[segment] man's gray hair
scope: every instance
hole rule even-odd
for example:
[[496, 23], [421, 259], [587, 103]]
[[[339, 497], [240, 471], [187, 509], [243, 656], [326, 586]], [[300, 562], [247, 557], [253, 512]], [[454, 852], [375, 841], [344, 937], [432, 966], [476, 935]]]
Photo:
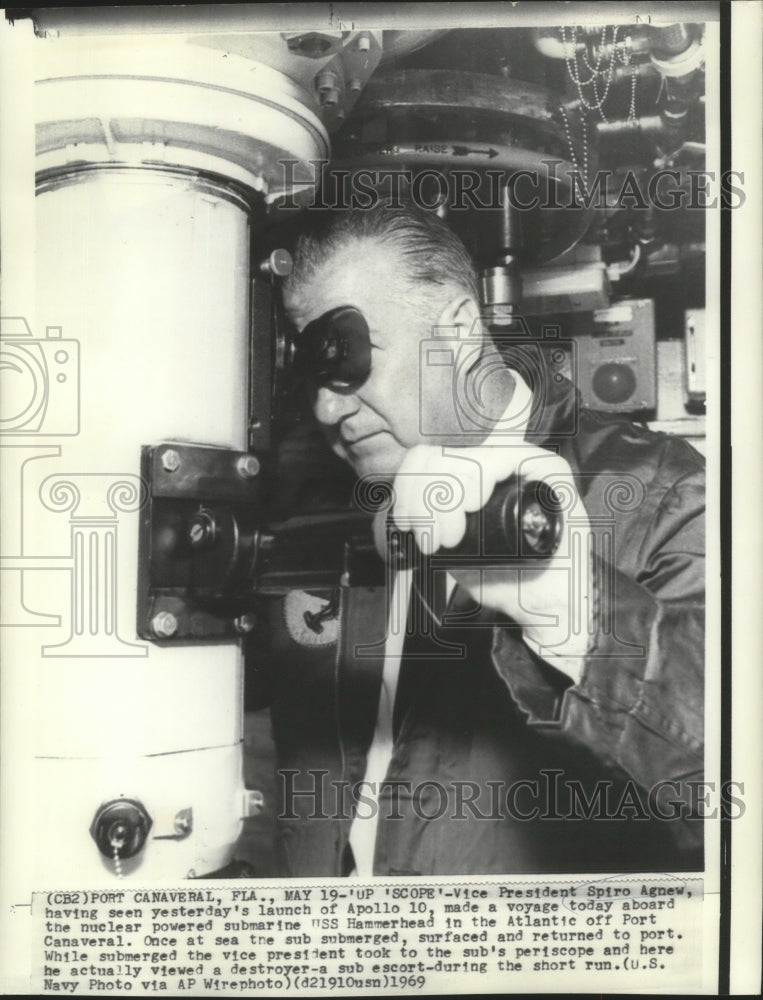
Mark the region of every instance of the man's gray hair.
[[474, 263], [464, 244], [448, 225], [434, 213], [411, 204], [396, 208], [381, 204], [367, 209], [342, 209], [308, 212], [308, 224], [293, 246], [294, 269], [287, 283], [293, 288], [307, 282], [336, 254], [356, 240], [374, 240], [388, 245], [392, 254], [399, 258], [402, 272], [425, 296], [440, 289], [453, 287], [466, 292], [479, 302], [477, 275]]

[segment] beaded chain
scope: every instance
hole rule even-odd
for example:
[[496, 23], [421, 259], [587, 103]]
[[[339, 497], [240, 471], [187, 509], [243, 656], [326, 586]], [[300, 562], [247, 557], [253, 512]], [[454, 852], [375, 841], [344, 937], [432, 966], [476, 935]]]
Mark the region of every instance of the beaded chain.
[[121, 861], [119, 855], [119, 848], [116, 844], [112, 844], [113, 858], [114, 865], [115, 871], [117, 878], [123, 878], [123, 873], [121, 865]]
[[570, 126], [565, 105], [561, 105], [562, 118], [567, 142], [570, 152], [570, 157], [575, 171], [581, 174], [584, 183], [587, 187], [588, 177], [588, 153], [587, 130], [587, 118], [584, 112], [581, 116], [582, 136], [582, 148], [583, 168], [581, 172], [572, 138]]
[[[588, 179], [588, 112], [597, 112], [603, 122], [609, 122], [603, 108], [609, 94], [616, 62], [630, 68], [631, 94], [627, 121], [630, 125], [637, 120], [636, 103], [637, 78], [636, 65], [632, 57], [632, 41], [630, 36], [618, 40], [619, 26], [612, 26], [611, 45], [612, 55], [603, 69], [607, 30], [607, 25], [602, 26], [597, 58], [592, 65], [586, 48], [582, 54], [582, 64], [591, 75], [586, 79], [581, 79], [577, 50], [577, 26], [566, 27], [561, 26], [561, 37], [564, 48], [566, 66], [570, 77], [577, 89], [581, 111], [582, 143], [582, 172], [580, 171], [566, 108], [561, 104], [562, 120], [571, 160], [576, 171], [580, 172], [586, 186]], [[583, 88], [590, 85], [593, 91], [593, 103], [587, 99]], [[603, 92], [599, 93], [600, 78], [604, 78]]]
[[[561, 26], [561, 36], [564, 49], [566, 66], [570, 77], [576, 87], [581, 105], [586, 111], [598, 111], [603, 122], [609, 121], [604, 112], [604, 105], [608, 97], [613, 78], [615, 64], [619, 61], [623, 66], [630, 67], [631, 93], [628, 122], [636, 121], [636, 85], [637, 81], [636, 66], [632, 59], [632, 44], [630, 36], [618, 40], [619, 26], [613, 26], [610, 47], [613, 54], [602, 69], [605, 56], [607, 29], [606, 24], [602, 29], [596, 62], [592, 66], [585, 49], [582, 55], [582, 62], [591, 75], [585, 80], [581, 79], [577, 53], [577, 26]], [[590, 102], [584, 94], [583, 87], [592, 86], [594, 102]], [[600, 78], [604, 78], [604, 91], [599, 93]]]

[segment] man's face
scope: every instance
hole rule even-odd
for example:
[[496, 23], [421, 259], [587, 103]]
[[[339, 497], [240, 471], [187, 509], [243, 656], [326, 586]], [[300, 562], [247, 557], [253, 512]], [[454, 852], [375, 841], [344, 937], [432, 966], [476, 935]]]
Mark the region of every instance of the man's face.
[[[431, 438], [421, 436], [421, 426], [451, 426], [453, 421], [452, 370], [447, 367], [426, 372], [425, 392], [421, 394], [420, 365], [420, 342], [431, 337], [438, 315], [427, 316], [414, 290], [401, 274], [400, 263], [391, 249], [372, 240], [357, 240], [333, 256], [307, 283], [285, 291], [285, 306], [298, 331], [328, 311], [344, 304], [360, 309], [368, 323], [372, 348], [371, 372], [363, 385], [350, 391], [319, 387], [313, 403], [314, 412], [336, 454], [348, 462], [359, 476], [372, 474], [391, 478], [396, 473], [407, 450], [418, 443], [433, 443]], [[425, 405], [427, 422], [422, 425], [420, 408]]]

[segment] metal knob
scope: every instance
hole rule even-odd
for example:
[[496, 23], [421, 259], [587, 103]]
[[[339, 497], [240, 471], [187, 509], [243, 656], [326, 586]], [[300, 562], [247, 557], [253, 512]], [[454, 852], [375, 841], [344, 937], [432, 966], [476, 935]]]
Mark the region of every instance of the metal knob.
[[[543, 482], [534, 481], [524, 482], [512, 476], [497, 485], [482, 511], [467, 514], [465, 535], [455, 548], [444, 548], [437, 553], [438, 561], [447, 561], [447, 557], [456, 557], [455, 566], [465, 556], [514, 559], [548, 559], [556, 552], [560, 543], [563, 525], [563, 518], [560, 500], [551, 488]], [[390, 533], [388, 559], [399, 569], [408, 565], [410, 548], [406, 546], [399, 531], [395, 530]]]
[[289, 252], [284, 249], [280, 248], [272, 251], [268, 258], [259, 264], [261, 273], [278, 277], [286, 277], [292, 272], [293, 266], [293, 260]]
[[90, 832], [103, 856], [112, 858], [116, 851], [121, 859], [131, 858], [143, 848], [153, 821], [140, 801], [125, 799], [115, 799], [101, 806], [96, 813], [90, 828]]

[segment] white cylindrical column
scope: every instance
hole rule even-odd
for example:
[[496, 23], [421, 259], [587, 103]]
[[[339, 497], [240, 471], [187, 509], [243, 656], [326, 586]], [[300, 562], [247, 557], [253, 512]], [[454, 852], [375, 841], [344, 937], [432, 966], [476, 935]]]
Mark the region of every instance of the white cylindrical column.
[[[49, 50], [38, 86], [35, 309], [29, 309], [30, 336], [22, 328], [13, 355], [29, 359], [30, 408], [10, 428], [31, 459], [20, 463], [20, 538], [12, 565], [17, 623], [11, 656], [35, 674], [34, 800], [30, 826], [36, 843], [37, 885], [58, 886], [114, 875], [170, 879], [210, 873], [230, 861], [242, 823], [242, 657], [238, 642], [161, 646], [138, 639], [136, 632], [139, 521], [147, 490], [140, 477], [140, 447], [174, 439], [246, 450], [251, 224], [252, 202], [293, 183], [304, 193], [314, 173], [308, 162], [326, 155], [327, 135], [295, 84], [274, 70], [190, 45], [131, 47], [108, 41], [103, 50], [59, 47]], [[94, 818], [105, 802], [137, 801], [151, 820], [145, 846], [129, 861], [103, 856], [90, 832]]]
[[[135, 621], [139, 516], [145, 494], [138, 476], [141, 446], [162, 438], [181, 438], [240, 449], [246, 448], [246, 390], [250, 232], [246, 202], [233, 189], [184, 172], [105, 168], [60, 176], [38, 191], [38, 325], [77, 335], [49, 341], [48, 355], [51, 395], [56, 391], [56, 354], [79, 355], [78, 391], [68, 396], [79, 408], [79, 431], [66, 442], [62, 462], [39, 483], [41, 509], [35, 533], [39, 554], [69, 558], [70, 598], [57, 641], [46, 641], [39, 662], [37, 776], [42, 830], [50, 814], [59, 817], [41, 863], [80, 872], [113, 864], [96, 850], [87, 831], [100, 804], [124, 796], [141, 801], [154, 821], [144, 851], [121, 867], [147, 876], [210, 871], [227, 862], [241, 827], [241, 655], [237, 645], [162, 648], [136, 640]], [[173, 840], [175, 815], [191, 810], [191, 833]]]

